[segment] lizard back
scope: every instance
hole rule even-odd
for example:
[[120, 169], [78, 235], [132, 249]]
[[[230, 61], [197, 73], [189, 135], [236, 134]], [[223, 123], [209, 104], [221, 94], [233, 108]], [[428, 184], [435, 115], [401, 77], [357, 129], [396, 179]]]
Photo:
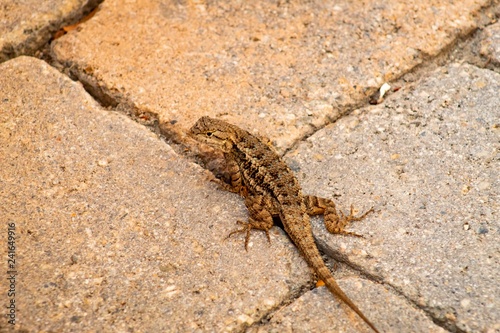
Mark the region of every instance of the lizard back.
[[313, 237], [310, 221], [301, 188], [292, 171], [275, 151], [256, 136], [236, 126], [217, 119], [202, 116], [190, 130], [190, 134], [198, 140], [224, 152], [226, 160], [237, 165], [237, 171], [241, 175], [235, 179], [242, 182], [247, 191], [238, 192], [248, 197], [255, 196], [268, 198], [266, 210], [272, 215], [278, 215], [288, 235], [300, 251], [307, 262], [324, 282], [329, 290], [343, 301], [355, 312], [376, 332], [379, 332], [373, 325], [339, 287], [330, 271], [326, 266], [318, 250]]

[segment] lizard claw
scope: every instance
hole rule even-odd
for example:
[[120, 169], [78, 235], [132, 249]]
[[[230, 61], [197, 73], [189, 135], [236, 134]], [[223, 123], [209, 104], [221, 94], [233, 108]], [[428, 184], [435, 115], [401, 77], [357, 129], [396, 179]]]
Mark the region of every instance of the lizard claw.
[[241, 233], [245, 233], [245, 250], [248, 251], [248, 244], [250, 236], [250, 231], [252, 228], [251, 224], [247, 222], [248, 223], [246, 223], [239, 220], [238, 219], [237, 224], [245, 226], [243, 228], [237, 229], [229, 233], [227, 237], [225, 239], [231, 238], [230, 237], [234, 234]]
[[243, 228], [235, 230], [229, 233], [229, 234], [225, 239], [231, 238], [230, 237], [234, 234], [241, 233], [245, 233], [245, 250], [248, 251], [248, 245], [250, 237], [250, 233], [252, 229], [257, 229], [265, 231], [269, 244], [271, 241], [269, 231], [268, 229], [262, 229], [258, 227], [253, 225], [252, 222], [243, 222], [239, 220], [236, 223], [243, 226]]
[[[355, 215], [354, 217], [354, 209], [352, 204], [350, 207], [350, 211], [349, 215], [345, 215], [342, 211], [339, 211], [340, 215], [341, 226], [342, 225], [346, 225], [351, 222], [354, 221], [359, 221], [363, 219], [369, 214], [374, 212], [373, 206], [367, 211], [360, 216], [356, 217]], [[340, 233], [346, 235], [364, 238], [364, 236], [351, 232], [342, 230], [341, 229]]]
[[345, 217], [349, 222], [352, 221], [359, 221], [363, 219], [369, 214], [374, 212], [374, 208], [372, 207], [367, 211], [360, 216], [359, 217], [355, 217], [354, 214], [354, 209], [352, 204], [351, 203], [350, 210], [350, 214], [347, 216], [343, 216], [345, 215], [341, 212], [343, 217]]

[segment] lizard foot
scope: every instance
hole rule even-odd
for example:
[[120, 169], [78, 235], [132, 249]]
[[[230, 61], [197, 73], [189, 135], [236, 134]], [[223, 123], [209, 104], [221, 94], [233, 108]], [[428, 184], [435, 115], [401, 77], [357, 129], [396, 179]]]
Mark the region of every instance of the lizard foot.
[[344, 227], [348, 224], [353, 221], [359, 221], [363, 219], [369, 214], [374, 212], [373, 206], [372, 208], [371, 208], [360, 216], [356, 217], [354, 214], [354, 209], [352, 204], [351, 206], [349, 215], [345, 215], [342, 211], [339, 211], [340, 215], [339, 220], [339, 224], [341, 227], [334, 231], [334, 233], [352, 236], [359, 237], [363, 238], [364, 236], [352, 232], [346, 231], [345, 232]]
[[230, 237], [234, 234], [241, 233], [245, 233], [245, 250], [248, 251], [248, 245], [250, 237], [250, 233], [252, 229], [256, 229], [264, 231], [266, 234], [268, 241], [271, 242], [269, 231], [269, 228], [262, 227], [261, 223], [260, 223], [256, 221], [244, 222], [238, 220], [237, 223], [238, 224], [243, 226], [243, 228], [232, 231], [225, 239], [231, 238]]

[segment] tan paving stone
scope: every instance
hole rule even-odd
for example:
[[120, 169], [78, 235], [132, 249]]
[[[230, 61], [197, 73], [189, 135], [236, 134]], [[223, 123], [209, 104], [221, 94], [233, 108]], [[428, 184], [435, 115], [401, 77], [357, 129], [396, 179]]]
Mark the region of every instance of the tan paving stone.
[[16, 245], [16, 328], [25, 332], [129, 332], [234, 331], [254, 322], [295, 293], [310, 277], [309, 269], [282, 232], [273, 229], [271, 247], [264, 235], [254, 234], [249, 252], [245, 252], [241, 236], [223, 242], [224, 237], [235, 228], [235, 221], [247, 217], [242, 200], [233, 194], [219, 190], [207, 180], [206, 172], [177, 154], [148, 130], [122, 114], [103, 110], [84, 90], [80, 84], [72, 81], [45, 63], [33, 58], [21, 57], [0, 64], [0, 203], [0, 253], [2, 272], [0, 280], [1, 300], [0, 332], [9, 327], [4, 316], [8, 283], [6, 272], [8, 223], [15, 223]]
[[273, 2], [263, 1], [236, 2], [232, 1], [210, 2], [140, 1], [110, 0], [103, 3], [98, 13], [78, 30], [56, 41], [53, 46], [54, 57], [107, 103], [133, 106], [138, 114], [156, 115], [161, 121], [173, 125], [169, 130], [173, 133], [182, 132], [203, 114], [219, 117], [270, 136], [280, 150], [287, 148], [296, 140], [344, 112], [346, 106], [359, 103], [386, 81], [394, 79], [419, 64], [428, 56], [434, 56], [460, 36], [467, 34], [476, 27], [476, 14], [491, 1], [468, 0], [457, 2], [438, 0], [402, 2], [398, 1]]
[[82, 15], [86, 8], [94, 8], [99, 1], [91, 0], [45, 0], [41, 1], [35, 0], [16, 1], [8, 0], [0, 0], [0, 62], [24, 54], [32, 55], [43, 45], [49, 41], [53, 33]]

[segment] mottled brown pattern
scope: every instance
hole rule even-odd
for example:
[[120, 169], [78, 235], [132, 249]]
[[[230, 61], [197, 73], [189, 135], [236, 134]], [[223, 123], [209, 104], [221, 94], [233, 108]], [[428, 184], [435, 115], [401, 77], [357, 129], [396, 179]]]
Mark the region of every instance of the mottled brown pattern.
[[293, 173], [269, 144], [261, 139], [238, 127], [220, 120], [202, 116], [190, 130], [190, 135], [199, 141], [222, 151], [226, 159], [231, 181], [230, 190], [245, 197], [245, 203], [249, 212], [248, 222], [237, 221], [243, 228], [232, 232], [229, 236], [243, 231], [246, 235], [245, 240], [245, 248], [247, 248], [251, 229], [257, 229], [265, 231], [269, 239], [269, 230], [273, 225], [273, 216], [279, 216], [286, 231], [294, 243], [299, 249], [308, 263], [325, 283], [328, 289], [350, 307], [376, 332], [378, 331], [359, 309], [345, 294], [340, 288], [325, 264], [318, 250], [314, 240], [308, 215], [324, 214], [327, 228], [329, 232], [360, 236], [343, 230], [349, 222], [359, 220], [365, 217], [371, 210], [359, 217], [353, 217], [352, 206], [350, 216], [345, 216], [341, 211], [338, 215], [332, 200], [311, 196], [304, 196], [297, 180]]

